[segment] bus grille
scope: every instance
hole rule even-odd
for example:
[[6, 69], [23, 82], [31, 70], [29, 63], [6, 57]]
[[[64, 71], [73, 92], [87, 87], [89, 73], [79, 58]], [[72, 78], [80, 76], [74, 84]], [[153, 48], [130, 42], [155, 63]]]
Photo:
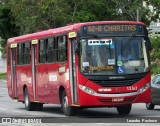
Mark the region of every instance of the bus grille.
[[[112, 100], [112, 98], [99, 98], [101, 99], [97, 99], [102, 103], [105, 104], [109, 103], [113, 103]], [[121, 102], [125, 103], [130, 103], [135, 101], [136, 97], [131, 97], [133, 98], [124, 98], [124, 101]], [[117, 103], [122, 103], [120, 102], [114, 102]]]
[[126, 86], [130, 86], [136, 83], [141, 79], [139, 78], [135, 78], [137, 79], [125, 80], [90, 80], [93, 82], [103, 87], [119, 87]]

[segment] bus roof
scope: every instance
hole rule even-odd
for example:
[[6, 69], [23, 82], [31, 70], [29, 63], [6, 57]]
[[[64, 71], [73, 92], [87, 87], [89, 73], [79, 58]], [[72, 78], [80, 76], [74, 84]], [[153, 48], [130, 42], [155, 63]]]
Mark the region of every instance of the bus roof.
[[7, 43], [12, 43], [16, 42], [27, 41], [35, 39], [39, 39], [41, 36], [41, 38], [45, 37], [43, 38], [50, 36], [54, 34], [55, 35], [62, 34], [73, 31], [77, 31], [79, 27], [87, 25], [103, 24], [136, 24], [134, 25], [139, 24], [143, 25], [145, 24], [141, 22], [129, 21], [96, 21], [94, 22], [89, 22], [79, 23], [71, 24], [67, 26], [57, 28], [51, 29], [46, 30], [33, 33], [20, 36], [11, 38], [10, 37], [7, 41]]

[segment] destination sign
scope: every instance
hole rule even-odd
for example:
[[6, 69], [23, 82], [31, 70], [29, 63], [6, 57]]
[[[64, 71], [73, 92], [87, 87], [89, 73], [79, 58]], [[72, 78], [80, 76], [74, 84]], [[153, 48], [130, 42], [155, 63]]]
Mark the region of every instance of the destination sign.
[[136, 25], [128, 24], [130, 25], [120, 24], [111, 24], [107, 25], [101, 24], [103, 25], [96, 25], [84, 26], [84, 32], [89, 34], [90, 33], [106, 33], [121, 32], [142, 32], [142, 27], [143, 29], [142, 25]]

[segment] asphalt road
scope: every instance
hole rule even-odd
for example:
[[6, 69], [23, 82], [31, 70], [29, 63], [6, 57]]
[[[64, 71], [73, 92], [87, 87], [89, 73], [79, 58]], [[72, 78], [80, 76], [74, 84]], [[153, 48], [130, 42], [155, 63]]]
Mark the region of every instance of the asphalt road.
[[6, 58], [0, 58], [0, 73], [6, 72]]
[[[15, 123], [9, 124], [10, 125], [20, 125], [18, 126], [24, 125], [31, 126], [29, 125], [36, 126], [40, 125], [46, 126], [50, 125], [59, 126], [57, 125], [66, 126], [81, 126], [85, 124], [85, 125], [94, 126], [106, 126], [104, 125], [115, 126], [117, 125], [122, 126], [131, 126], [135, 125], [146, 126], [154, 125], [155, 126], [160, 124], [160, 106], [156, 106], [154, 110], [150, 111], [146, 109], [145, 104], [139, 103], [141, 104], [133, 104], [132, 110], [130, 114], [130, 115], [122, 117], [123, 116], [118, 115], [117, 110], [114, 108], [96, 108], [80, 110], [76, 115], [77, 116], [68, 117], [64, 116], [60, 109], [60, 105], [54, 105], [50, 104], [44, 105], [44, 107], [42, 111], [26, 111], [23, 103], [16, 103], [8, 96], [8, 92], [6, 86], [6, 82], [1, 80], [0, 81], [0, 125], [4, 126], [8, 126], [8, 123], [6, 123], [6, 118], [10, 120]], [[28, 125], [27, 122], [31, 122]], [[158, 123], [155, 122], [158, 121]]]

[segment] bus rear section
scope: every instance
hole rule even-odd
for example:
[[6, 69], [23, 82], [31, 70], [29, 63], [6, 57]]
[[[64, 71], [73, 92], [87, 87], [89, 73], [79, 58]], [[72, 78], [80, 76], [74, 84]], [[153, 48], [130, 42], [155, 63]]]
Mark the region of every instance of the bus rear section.
[[[32, 38], [33, 35], [28, 35], [28, 39], [21, 37], [22, 42], [8, 43], [8, 62], [10, 58], [12, 63], [8, 63], [7, 69], [8, 73], [8, 89], [10, 97], [13, 99], [24, 102], [27, 110], [40, 110], [43, 108], [43, 104], [49, 103], [56, 104], [61, 104], [61, 107], [64, 114], [68, 116], [76, 114], [76, 111], [81, 108], [100, 107], [116, 107], [119, 114], [126, 115], [130, 113], [133, 103], [150, 103], [150, 79], [151, 79], [149, 54], [150, 50], [150, 43], [147, 31], [143, 23], [139, 22], [126, 22], [122, 21], [110, 22], [105, 21], [103, 22], [92, 22], [76, 24], [62, 28], [49, 30], [49, 31], [37, 33], [37, 38]], [[17, 64], [19, 57], [12, 58], [20, 51], [18, 51], [20, 43], [24, 43], [29, 40], [29, 46], [22, 44], [22, 47], [29, 47], [26, 57], [31, 57], [25, 62], [27, 63], [21, 65]]]

